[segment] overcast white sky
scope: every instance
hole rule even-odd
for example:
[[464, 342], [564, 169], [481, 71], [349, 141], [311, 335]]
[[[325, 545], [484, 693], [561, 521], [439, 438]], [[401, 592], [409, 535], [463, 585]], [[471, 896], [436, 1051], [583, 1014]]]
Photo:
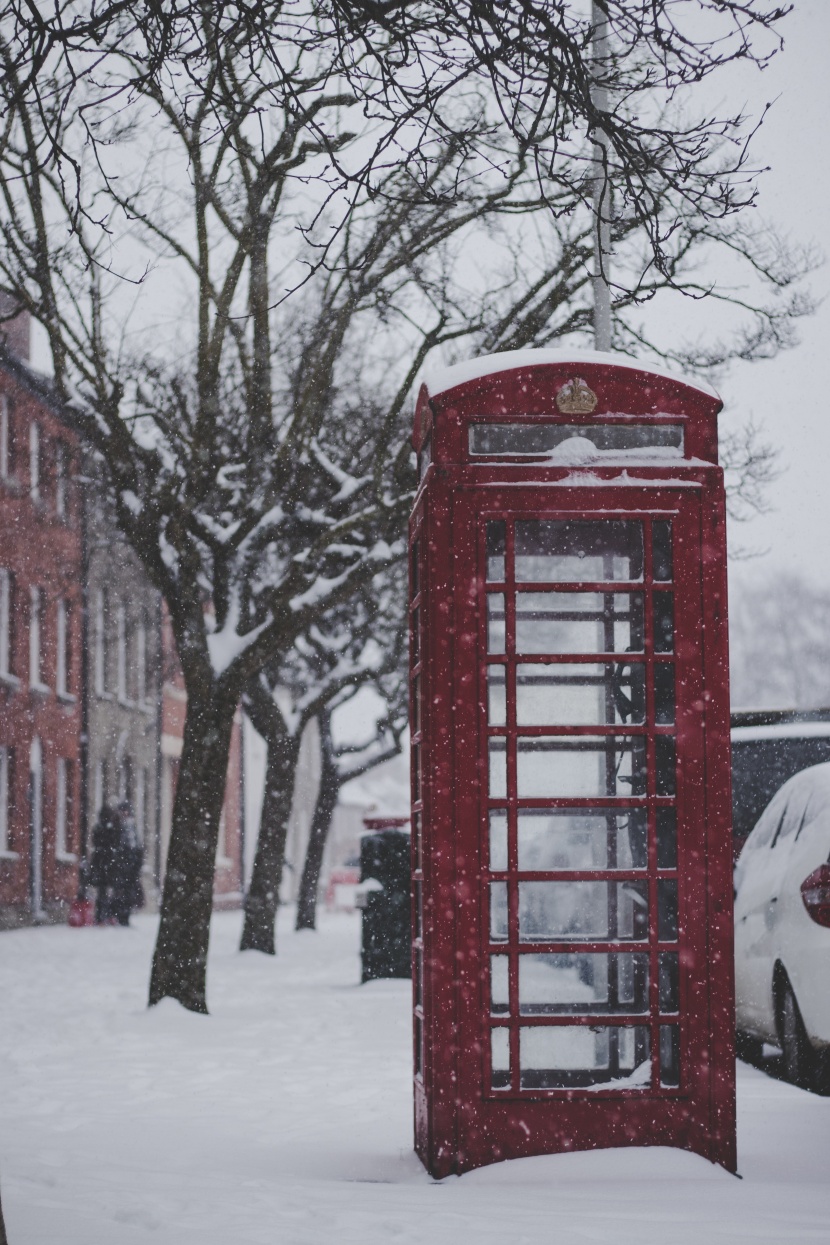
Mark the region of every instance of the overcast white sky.
[[[813, 319], [801, 322], [801, 345], [773, 360], [749, 365], [736, 365], [721, 386], [729, 422], [743, 422], [750, 414], [764, 429], [767, 439], [779, 446], [780, 477], [769, 490], [770, 513], [734, 527], [731, 544], [764, 552], [757, 559], [738, 568], [756, 576], [786, 565], [827, 581], [830, 570], [828, 547], [830, 524], [830, 261], [813, 278], [813, 293], [827, 300]], [[772, 166], [760, 181], [760, 213], [799, 242], [813, 240], [830, 255], [828, 231], [830, 192], [830, 0], [795, 0], [795, 11], [783, 25], [787, 46], [763, 74], [727, 71], [736, 95], [726, 101], [730, 109], [744, 105], [756, 116], [769, 99], [777, 102], [755, 141], [752, 164]], [[695, 311], [682, 299], [675, 300], [670, 313], [682, 338]], [[36, 333], [34, 359], [37, 366], [47, 366], [44, 334]]]
[[801, 322], [801, 345], [769, 362], [736, 366], [721, 391], [729, 409], [740, 416], [753, 414], [780, 449], [781, 476], [769, 491], [772, 512], [733, 529], [733, 542], [768, 551], [746, 570], [756, 573], [786, 566], [827, 581], [830, 570], [830, 304], [830, 241], [828, 234], [830, 191], [830, 64], [830, 5], [827, 0], [795, 0], [795, 11], [784, 25], [786, 49], [756, 82], [757, 100], [780, 98], [757, 138], [756, 157], [772, 169], [762, 178], [760, 207], [764, 215], [789, 231], [795, 240], [815, 239], [829, 260], [814, 276], [813, 293], [826, 300], [813, 319]]

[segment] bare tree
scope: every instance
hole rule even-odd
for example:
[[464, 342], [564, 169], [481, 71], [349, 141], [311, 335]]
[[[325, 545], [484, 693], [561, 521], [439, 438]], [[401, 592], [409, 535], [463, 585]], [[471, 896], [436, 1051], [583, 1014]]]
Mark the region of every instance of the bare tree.
[[[234, 706], [266, 664], [281, 661], [321, 615], [345, 602], [397, 557], [410, 488], [404, 409], [417, 369], [430, 350], [462, 340], [491, 350], [546, 342], [585, 329], [590, 281], [590, 137], [599, 126], [607, 136], [617, 244], [628, 256], [615, 267], [617, 323], [636, 336], [636, 301], [668, 287], [698, 291], [693, 252], [702, 245], [724, 245], [759, 278], [761, 297], [722, 295], [758, 319], [758, 332], [738, 345], [742, 354], [774, 350], [805, 306], [789, 295], [805, 263], [796, 256], [785, 278], [732, 217], [753, 196], [745, 165], [746, 121], [737, 116], [678, 125], [665, 102], [736, 57], [762, 65], [773, 49], [781, 5], [696, 0], [691, 6], [710, 25], [694, 41], [675, 24], [678, 5], [608, 0], [616, 51], [600, 66], [590, 58], [590, 27], [577, 6], [556, 2], [518, 6], [326, 4], [304, 7], [181, 3], [171, 6], [66, 4], [57, 14], [12, 1], [0, 7], [5, 118], [0, 138], [0, 288], [46, 328], [57, 390], [104, 461], [120, 524], [169, 608], [188, 695], [187, 721], [149, 1000], [170, 996], [203, 1011], [214, 857]], [[608, 80], [614, 109], [598, 116], [589, 87], [599, 74]], [[356, 352], [369, 405], [346, 393]]]
[[[35, 98], [55, 151], [64, 151], [63, 114], [72, 95], [89, 83], [101, 84], [101, 63], [108, 49], [119, 48], [124, 62], [119, 76], [106, 78], [106, 95], [115, 108], [164, 82], [173, 64], [199, 85], [199, 71], [216, 56], [243, 50], [266, 84], [278, 83], [282, 101], [301, 115], [306, 111], [305, 80], [297, 76], [298, 58], [320, 59], [354, 98], [387, 123], [379, 148], [387, 151], [412, 121], [418, 136], [408, 154], [413, 165], [428, 168], [430, 142], [462, 137], [469, 150], [486, 151], [487, 128], [471, 127], [455, 107], [459, 93], [484, 86], [494, 121], [507, 129], [533, 161], [543, 192], [562, 181], [562, 169], [575, 159], [587, 170], [579, 194], [586, 205], [592, 196], [585, 139], [602, 134], [605, 169], [621, 203], [621, 215], [634, 217], [649, 234], [650, 263], [668, 276], [675, 225], [673, 204], [678, 199], [708, 220], [723, 220], [754, 200], [752, 177], [747, 175], [747, 138], [754, 124], [739, 111], [667, 120], [660, 101], [685, 102], [690, 90], [738, 61], [763, 68], [781, 45], [780, 25], [792, 5], [756, 0], [598, 0], [608, 27], [608, 54], [597, 59], [588, 8], [571, 0], [525, 0], [510, 6], [490, 0], [426, 0], [404, 5], [378, 0], [315, 0], [315, 4], [273, 4], [265, 15], [259, 4], [179, 0], [173, 5], [130, 4], [122, 0], [62, 4], [56, 12], [25, 0], [5, 0], [2, 10], [11, 110]], [[91, 143], [103, 141], [93, 122], [87, 128]], [[331, 151], [323, 124], [317, 133]]]
[[[399, 687], [406, 641], [404, 567], [399, 561], [388, 573], [379, 574], [346, 604], [337, 606], [322, 614], [279, 663], [267, 664], [247, 691], [244, 700], [252, 722], [267, 745], [266, 784], [250, 886], [246, 896], [241, 948], [275, 953], [275, 924], [300, 738], [308, 722], [315, 717], [320, 725], [322, 767], [316, 821], [329, 829], [322, 810], [333, 789], [335, 803], [341, 781], [332, 784], [330, 769], [338, 770], [338, 757], [331, 739], [330, 716], [362, 687], [373, 682], [388, 698], [389, 712], [373, 738], [360, 749], [368, 768], [371, 754], [398, 747], [407, 716], [401, 704]], [[279, 767], [281, 784], [279, 798], [271, 790]]]
[[750, 575], [746, 569], [731, 587], [730, 624], [732, 699], [735, 707], [806, 709], [830, 707], [830, 590], [793, 571]]
[[316, 928], [316, 915], [320, 877], [324, 855], [341, 789], [347, 783], [366, 774], [400, 754], [404, 732], [408, 724], [408, 681], [405, 668], [400, 664], [387, 674], [365, 679], [361, 686], [370, 686], [382, 696], [387, 710], [378, 720], [368, 738], [352, 743], [336, 743], [332, 720], [336, 707], [327, 706], [319, 717], [321, 763], [319, 785], [310, 827], [308, 843], [298, 891], [296, 925], [297, 930]]

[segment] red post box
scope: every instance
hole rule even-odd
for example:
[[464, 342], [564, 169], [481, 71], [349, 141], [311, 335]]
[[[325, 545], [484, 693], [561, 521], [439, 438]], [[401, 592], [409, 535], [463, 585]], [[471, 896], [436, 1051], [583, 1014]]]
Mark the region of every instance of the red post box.
[[414, 1061], [416, 1150], [437, 1178], [511, 1157], [624, 1145], [681, 1146], [735, 1170], [731, 838], [724, 485], [717, 459], [717, 395], [706, 387], [615, 355], [521, 351], [448, 367], [430, 377], [418, 397], [414, 433], [421, 479], [411, 521], [411, 643]]

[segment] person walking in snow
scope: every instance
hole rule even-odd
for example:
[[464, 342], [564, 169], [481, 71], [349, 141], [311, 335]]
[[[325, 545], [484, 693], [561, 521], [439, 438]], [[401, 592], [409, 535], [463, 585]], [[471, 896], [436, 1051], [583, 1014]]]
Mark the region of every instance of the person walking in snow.
[[142, 906], [144, 899], [140, 876], [143, 860], [143, 846], [140, 841], [134, 816], [130, 804], [125, 801], [118, 805], [115, 816], [116, 831], [112, 878], [111, 913], [119, 925], [128, 926], [131, 911]]
[[101, 807], [93, 832], [93, 850], [90, 867], [90, 881], [97, 891], [95, 910], [95, 925], [109, 924], [113, 916], [111, 892], [113, 886], [118, 830], [114, 812], [109, 805], [105, 804]]

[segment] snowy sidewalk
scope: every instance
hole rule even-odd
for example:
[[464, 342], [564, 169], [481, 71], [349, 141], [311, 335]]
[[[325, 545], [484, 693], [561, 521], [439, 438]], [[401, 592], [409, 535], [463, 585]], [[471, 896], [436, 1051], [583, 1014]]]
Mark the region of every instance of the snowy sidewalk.
[[133, 930], [48, 928], [0, 934], [0, 1182], [11, 1245], [455, 1245], [580, 1245], [719, 1245], [726, 1242], [778, 1245], [830, 1241], [830, 1100], [810, 1096], [739, 1064], [739, 1181], [695, 1156], [665, 1149], [597, 1152], [517, 1161], [434, 1183], [412, 1153], [409, 982], [381, 982], [359, 987], [357, 918], [323, 915], [320, 933], [295, 935], [283, 911], [277, 960], [236, 952], [240, 916], [232, 912], [215, 918], [209, 980], [210, 1017], [196, 1017], [169, 1002], [149, 1013], [144, 1006], [155, 920], [139, 917]]

